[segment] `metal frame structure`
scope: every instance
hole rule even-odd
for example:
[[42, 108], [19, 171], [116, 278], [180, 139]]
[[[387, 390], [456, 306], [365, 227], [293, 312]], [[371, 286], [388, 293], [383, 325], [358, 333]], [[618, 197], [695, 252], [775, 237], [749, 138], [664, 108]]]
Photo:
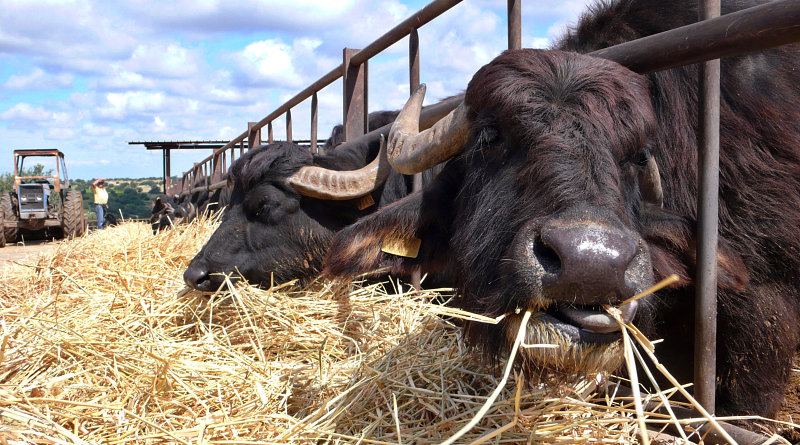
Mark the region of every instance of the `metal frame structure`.
[[[699, 155], [698, 175], [699, 179], [698, 214], [699, 222], [697, 306], [696, 310], [695, 383], [698, 399], [710, 412], [714, 406], [716, 347], [716, 266], [718, 179], [719, 175], [719, 59], [800, 41], [800, 3], [795, 0], [780, 0], [720, 17], [720, 0], [698, 0], [701, 13], [697, 23], [590, 53], [594, 56], [613, 60], [641, 74], [702, 62], [698, 139]], [[405, 37], [409, 35], [409, 84], [412, 91], [419, 83], [419, 39], [416, 30], [457, 4], [462, 0], [435, 0], [361, 50], [343, 49], [343, 63], [306, 88], [258, 122], [249, 123], [246, 131], [216, 150], [183, 175], [180, 188], [173, 188], [176, 194], [225, 186], [223, 179], [229, 159], [233, 161], [237, 144], [241, 155], [244, 141], [260, 141], [260, 131], [266, 125], [269, 133], [268, 142], [273, 142], [272, 125], [274, 120], [285, 114], [287, 139], [291, 140], [291, 109], [311, 97], [311, 139], [316, 140], [318, 115], [317, 92], [342, 77], [344, 89], [343, 117], [345, 140], [362, 139], [372, 140], [388, 133], [389, 125], [376, 129], [367, 129], [368, 60]], [[521, 48], [521, 0], [508, 0], [508, 48]], [[427, 126], [456, 107], [461, 100], [459, 96], [424, 110], [421, 116], [420, 127]], [[203, 186], [198, 187], [196, 181], [201, 172], [207, 180]]]

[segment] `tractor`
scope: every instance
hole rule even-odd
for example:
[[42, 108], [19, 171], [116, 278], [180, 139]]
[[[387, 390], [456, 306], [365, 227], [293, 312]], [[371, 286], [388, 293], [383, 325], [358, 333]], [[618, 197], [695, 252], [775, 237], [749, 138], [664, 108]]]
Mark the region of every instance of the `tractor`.
[[[20, 231], [24, 229], [34, 231], [45, 229], [57, 229], [51, 232], [58, 238], [83, 236], [87, 229], [87, 222], [83, 210], [82, 196], [79, 190], [71, 189], [63, 154], [60, 150], [51, 149], [14, 150], [14, 176], [13, 191], [0, 195], [0, 248], [7, 243], [16, 243], [20, 237]], [[28, 158], [55, 158], [55, 174], [47, 174], [39, 176], [22, 176], [24, 163]]]

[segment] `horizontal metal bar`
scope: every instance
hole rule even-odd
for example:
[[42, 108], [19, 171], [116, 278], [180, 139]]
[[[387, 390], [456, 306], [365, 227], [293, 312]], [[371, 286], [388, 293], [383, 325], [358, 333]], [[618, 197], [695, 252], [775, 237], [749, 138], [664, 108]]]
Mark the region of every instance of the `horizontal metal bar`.
[[[214, 183], [207, 186], [199, 186], [189, 190], [190, 191], [185, 191], [180, 194], [180, 196], [184, 196], [195, 193], [205, 191], [209, 192], [226, 187], [228, 183], [227, 179]], [[227, 174], [223, 177], [227, 178]]]
[[461, 2], [463, 0], [436, 0], [427, 5], [417, 12], [365, 47], [351, 58], [350, 62], [351, 66], [356, 66], [362, 64], [389, 47], [409, 35], [412, 29], [417, 29]]
[[800, 3], [796, 0], [780, 0], [754, 7], [621, 44], [589, 53], [590, 55], [615, 61], [638, 73], [648, 73], [710, 60], [738, 55], [800, 41]]

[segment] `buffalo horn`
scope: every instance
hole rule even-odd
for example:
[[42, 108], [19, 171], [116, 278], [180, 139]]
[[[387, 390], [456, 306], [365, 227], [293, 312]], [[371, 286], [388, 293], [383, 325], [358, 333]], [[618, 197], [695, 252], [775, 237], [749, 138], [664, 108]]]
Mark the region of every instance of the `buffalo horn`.
[[386, 158], [386, 149], [384, 137], [381, 136], [379, 153], [371, 163], [360, 169], [351, 171], [336, 171], [317, 166], [305, 166], [287, 179], [288, 183], [302, 195], [327, 200], [344, 200], [357, 198], [365, 195], [375, 190], [383, 184], [391, 170], [390, 166]]
[[652, 155], [648, 160], [646, 167], [640, 174], [640, 189], [645, 200], [658, 206], [663, 208], [663, 190], [661, 184], [659, 170], [655, 159]]
[[445, 161], [463, 150], [468, 134], [467, 108], [463, 101], [457, 107], [446, 116], [437, 122], [429, 129], [419, 132], [419, 120], [422, 104], [426, 90], [425, 84], [420, 84], [409, 99], [399, 114], [392, 126], [389, 134], [388, 153], [389, 162], [396, 171], [405, 174], [412, 174], [421, 172]]

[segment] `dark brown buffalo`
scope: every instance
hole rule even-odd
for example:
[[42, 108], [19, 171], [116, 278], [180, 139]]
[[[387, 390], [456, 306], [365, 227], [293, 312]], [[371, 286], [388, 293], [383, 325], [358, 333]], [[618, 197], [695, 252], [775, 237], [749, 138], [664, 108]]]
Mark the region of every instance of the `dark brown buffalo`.
[[[694, 22], [697, 16], [693, 0], [632, 0], [611, 2], [596, 7], [552, 50], [509, 50], [479, 70], [469, 84], [463, 105], [429, 131], [417, 134], [416, 124], [422, 93], [412, 98], [393, 126], [388, 149], [393, 167], [408, 174], [449, 158], [442, 173], [427, 188], [385, 208], [336, 234], [326, 259], [326, 272], [333, 276], [350, 276], [387, 266], [397, 273], [451, 269], [463, 298], [454, 300], [465, 309], [492, 317], [507, 314], [499, 325], [466, 322], [465, 334], [495, 357], [507, 354], [525, 309], [536, 311], [527, 328], [527, 343], [557, 343], [558, 349], [523, 349], [521, 358], [529, 376], [554, 371], [579, 374], [618, 368], [622, 362], [619, 327], [600, 305], [616, 305], [671, 273], [681, 280], [668, 289], [624, 307], [623, 314], [653, 338], [663, 338], [655, 352], [684, 383], [692, 380], [697, 181], [698, 67], [692, 66], [641, 76], [611, 61], [579, 54]], [[722, 60], [718, 307], [717, 414], [774, 415], [780, 405], [800, 334], [800, 50], [793, 45]], [[398, 238], [423, 240], [416, 259], [381, 253], [381, 246]], [[757, 4], [752, 1], [723, 2], [723, 13]]]
[[411, 191], [411, 179], [391, 170], [379, 142], [359, 143], [342, 146], [323, 155], [312, 155], [308, 149], [288, 142], [280, 142], [252, 149], [234, 163], [228, 173], [232, 187], [230, 201], [219, 227], [191, 262], [184, 273], [185, 283], [199, 290], [212, 291], [225, 284], [225, 274], [236, 280], [242, 277], [253, 284], [267, 286], [274, 282], [284, 282], [294, 279], [306, 281], [318, 276], [329, 241], [335, 232], [382, 206], [406, 196]]

